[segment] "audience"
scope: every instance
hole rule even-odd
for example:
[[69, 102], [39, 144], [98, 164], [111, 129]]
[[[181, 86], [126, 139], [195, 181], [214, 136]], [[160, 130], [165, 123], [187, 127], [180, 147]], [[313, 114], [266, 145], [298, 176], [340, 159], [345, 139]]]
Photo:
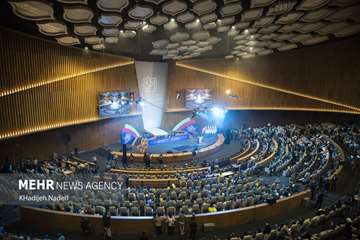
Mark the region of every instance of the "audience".
[[[193, 214], [189, 223], [190, 238], [195, 240], [197, 229], [195, 214], [223, 211], [266, 203], [273, 204], [279, 199], [288, 197], [307, 188], [312, 189], [312, 199], [315, 199], [314, 208], [318, 209], [318, 214], [312, 218], [300, 219], [276, 226], [265, 224], [264, 229], [253, 233], [234, 234], [227, 238], [232, 240], [241, 239], [320, 239], [324, 236], [343, 233], [347, 240], [359, 236], [360, 219], [353, 200], [348, 200], [322, 210], [325, 191], [337, 191], [337, 172], [343, 165], [357, 166], [360, 159], [360, 128], [354, 125], [342, 126], [328, 124], [308, 125], [303, 126], [293, 125], [252, 128], [231, 131], [232, 138], [244, 142], [238, 153], [245, 151], [245, 142], [249, 142], [252, 155], [235, 164], [231, 164], [229, 155], [217, 161], [209, 159], [205, 161], [195, 160], [191, 164], [178, 167], [176, 173], [164, 173], [169, 169], [174, 169], [174, 165], [165, 165], [162, 160], [160, 164], [150, 163], [150, 154], [144, 157], [145, 170], [143, 174], [134, 173], [118, 174], [107, 169], [99, 173], [97, 163], [82, 161], [77, 154], [67, 157], [59, 157], [55, 153], [50, 161], [40, 161], [35, 158], [30, 158], [15, 164], [7, 159], [1, 168], [3, 173], [25, 174], [40, 174], [44, 176], [51, 174], [66, 176], [70, 179], [77, 174], [88, 173], [97, 173], [100, 178], [106, 177], [122, 181], [122, 189], [114, 191], [103, 191], [79, 192], [67, 202], [60, 202], [46, 206], [50, 209], [92, 215], [97, 214], [103, 216], [104, 230], [104, 239], [111, 239], [111, 216], [153, 216], [157, 235], [161, 235], [164, 226], [169, 235], [174, 233], [178, 223], [180, 235], [185, 235], [186, 215]], [[159, 177], [180, 179], [178, 184], [169, 183], [167, 188], [156, 188], [145, 185], [129, 187], [129, 178], [157, 178]], [[81, 218], [81, 228], [84, 233], [90, 232], [91, 228], [87, 218]], [[147, 175], [146, 170], [159, 169], [165, 172], [158, 175]], [[0, 227], [0, 235], [4, 240], [11, 235], [5, 231], [4, 227]], [[139, 169], [136, 164], [128, 164], [125, 169]], [[62, 240], [66, 237], [59, 233], [55, 239]], [[267, 159], [271, 155], [271, 160], [263, 165], [262, 160]], [[144, 232], [139, 239], [149, 239]], [[183, 171], [192, 167], [194, 171]], [[42, 239], [50, 239], [47, 235]]]

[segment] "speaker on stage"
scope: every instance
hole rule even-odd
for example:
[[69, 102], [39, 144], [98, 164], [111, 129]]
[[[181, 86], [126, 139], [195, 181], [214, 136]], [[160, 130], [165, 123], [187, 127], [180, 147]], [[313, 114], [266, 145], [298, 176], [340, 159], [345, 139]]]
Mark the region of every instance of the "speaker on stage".
[[230, 144], [230, 141], [231, 133], [230, 129], [227, 129], [225, 132], [224, 136], [225, 140], [224, 138], [224, 144]]
[[126, 156], [127, 154], [127, 145], [126, 144], [122, 144], [122, 148], [123, 156]]

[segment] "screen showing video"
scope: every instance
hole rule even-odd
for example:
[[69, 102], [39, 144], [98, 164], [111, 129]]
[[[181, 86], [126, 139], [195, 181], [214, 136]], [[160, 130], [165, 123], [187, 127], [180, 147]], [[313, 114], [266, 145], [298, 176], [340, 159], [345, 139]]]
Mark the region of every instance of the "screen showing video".
[[191, 109], [202, 108], [207, 108], [212, 106], [213, 102], [213, 91], [210, 89], [186, 89], [185, 92], [185, 108]]
[[105, 92], [99, 93], [99, 115], [101, 118], [110, 117], [116, 117], [130, 113], [131, 109], [131, 105], [133, 102], [134, 98], [134, 94], [131, 92], [126, 92], [114, 91], [112, 92]]

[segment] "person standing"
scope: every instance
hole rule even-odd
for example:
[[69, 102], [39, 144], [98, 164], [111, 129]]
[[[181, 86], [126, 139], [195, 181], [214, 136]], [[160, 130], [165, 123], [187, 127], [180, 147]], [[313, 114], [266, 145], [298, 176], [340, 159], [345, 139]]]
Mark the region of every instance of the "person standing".
[[182, 213], [181, 213], [178, 219], [179, 227], [179, 231], [181, 236], [184, 236], [185, 234], [185, 223], [186, 219], [184, 214]]
[[189, 227], [190, 227], [190, 238], [191, 240], [195, 240], [196, 238], [197, 227], [197, 223], [195, 218], [195, 214], [193, 214], [191, 219]]
[[104, 239], [107, 240], [111, 240], [112, 238], [112, 236], [111, 227], [108, 227], [105, 232], [105, 234]]
[[145, 169], [146, 168], [150, 168], [150, 156], [149, 155], [145, 150], [143, 158], [144, 162]]
[[321, 208], [323, 202], [324, 194], [322, 190], [317, 197], [317, 202], [316, 200], [315, 208]]
[[163, 156], [161, 152], [158, 159], [159, 160], [159, 164], [161, 165], [161, 168], [164, 162], [163, 159]]
[[103, 220], [104, 234], [104, 239], [107, 240], [111, 240], [111, 215], [109, 210], [108, 207], [107, 207], [103, 216]]
[[162, 231], [162, 217], [157, 214], [155, 215], [154, 213], [154, 222], [156, 230], [156, 232], [157, 236], [161, 235]]
[[171, 235], [174, 233], [175, 221], [176, 221], [175, 217], [171, 214], [170, 214], [167, 219], [168, 234]]
[[128, 167], [128, 163], [127, 152], [127, 148], [126, 144], [123, 144], [122, 147], [123, 150], [122, 159], [121, 159], [123, 167], [126, 168]]

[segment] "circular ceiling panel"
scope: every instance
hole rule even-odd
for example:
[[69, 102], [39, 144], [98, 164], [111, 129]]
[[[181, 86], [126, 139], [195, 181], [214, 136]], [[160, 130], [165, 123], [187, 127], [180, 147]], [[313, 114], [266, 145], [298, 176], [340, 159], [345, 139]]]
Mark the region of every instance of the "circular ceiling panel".
[[123, 20], [121, 16], [116, 14], [101, 14], [99, 18], [98, 17], [98, 22], [101, 26], [106, 27], [115, 27], [119, 26], [122, 22]]
[[134, 19], [139, 20], [143, 20], [143, 21], [152, 16], [154, 12], [152, 8], [147, 6], [137, 5], [131, 9], [128, 13], [129, 16]]
[[102, 10], [104, 11], [113, 12], [121, 12], [123, 9], [129, 5], [129, 0], [97, 0], [97, 7]]

